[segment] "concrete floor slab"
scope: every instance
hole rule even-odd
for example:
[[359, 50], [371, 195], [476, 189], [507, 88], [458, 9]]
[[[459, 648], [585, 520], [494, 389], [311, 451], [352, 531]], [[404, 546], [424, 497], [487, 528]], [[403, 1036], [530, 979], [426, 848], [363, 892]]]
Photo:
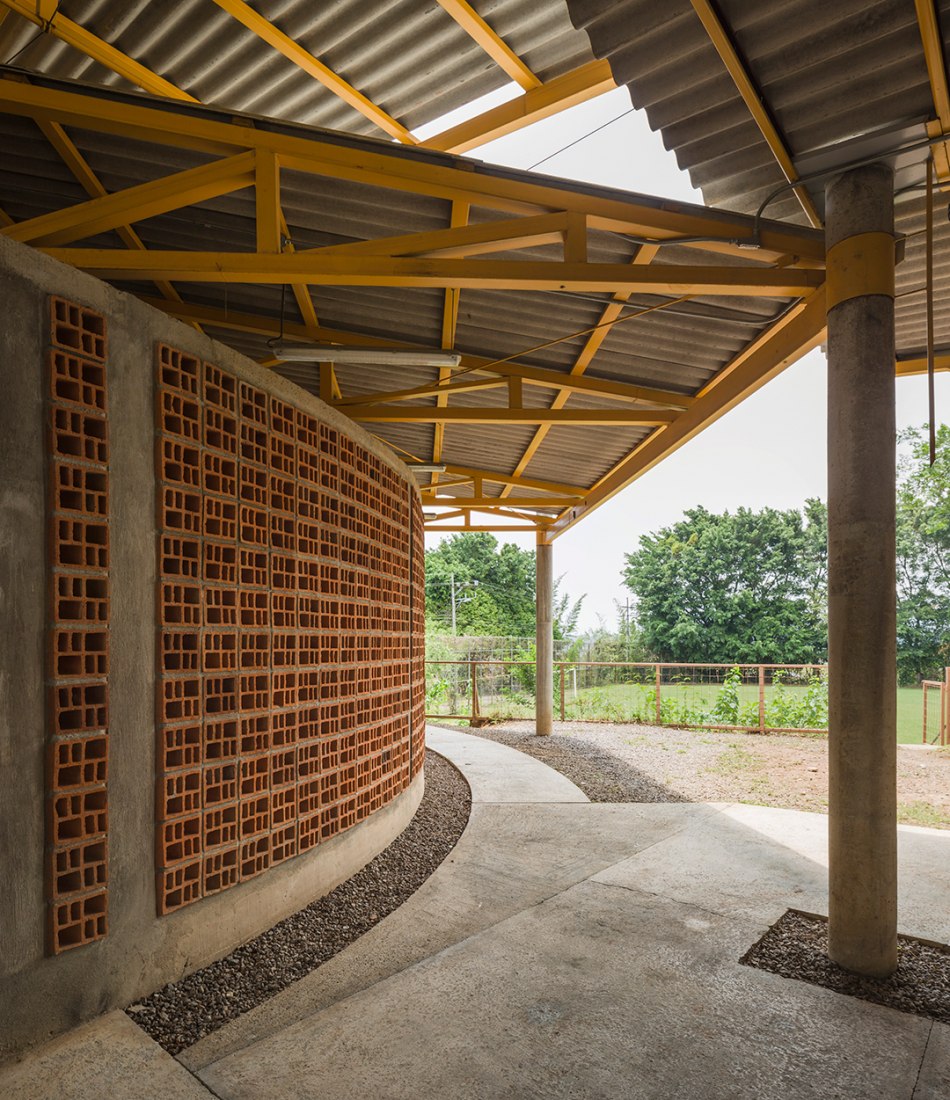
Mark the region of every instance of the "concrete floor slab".
[[448, 759], [463, 772], [470, 786], [473, 803], [504, 803], [569, 802], [588, 803], [589, 799], [578, 787], [561, 774], [536, 759], [502, 744], [456, 731], [429, 726], [426, 732], [426, 745]]
[[761, 929], [758, 924], [650, 894], [587, 881], [201, 1072], [202, 1079], [224, 1100], [251, 1100], [266, 1093], [287, 1098], [310, 1097], [315, 1081], [326, 1100], [365, 1094], [395, 1099], [434, 1096], [469, 1100], [538, 1097], [736, 1098], [775, 1100], [910, 1097], [931, 1031], [929, 1022], [738, 965], [737, 956]]
[[932, 1029], [912, 1100], [946, 1100], [950, 1095], [950, 1027], [935, 1023]]
[[464, 836], [435, 874], [401, 907], [345, 951], [291, 987], [182, 1052], [178, 1058], [190, 1068], [197, 1069], [351, 995], [560, 892], [624, 858], [674, 835], [716, 812], [711, 806], [682, 804], [636, 805], [632, 804], [522, 805], [475, 805]]
[[58, 1038], [26, 1055], [21, 1061], [0, 1068], [0, 1096], [14, 1100], [208, 1100], [212, 1095], [198, 1080], [132, 1022], [123, 1012], [111, 1012]]

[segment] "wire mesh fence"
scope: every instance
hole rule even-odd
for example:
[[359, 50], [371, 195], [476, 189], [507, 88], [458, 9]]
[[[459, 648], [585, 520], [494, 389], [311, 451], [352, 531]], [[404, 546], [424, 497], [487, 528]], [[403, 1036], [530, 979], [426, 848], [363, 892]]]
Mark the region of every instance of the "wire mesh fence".
[[921, 684], [923, 699], [922, 730], [922, 743], [946, 746], [948, 742], [947, 733], [948, 718], [947, 709], [947, 681], [925, 681]]
[[[827, 730], [827, 668], [823, 665], [678, 664], [619, 662], [559, 662], [555, 662], [554, 705], [561, 720], [632, 722], [685, 727], [758, 731], [822, 733]], [[535, 665], [531, 660], [435, 660], [427, 662], [427, 716], [468, 720], [474, 724], [502, 719], [530, 718], [535, 712]]]

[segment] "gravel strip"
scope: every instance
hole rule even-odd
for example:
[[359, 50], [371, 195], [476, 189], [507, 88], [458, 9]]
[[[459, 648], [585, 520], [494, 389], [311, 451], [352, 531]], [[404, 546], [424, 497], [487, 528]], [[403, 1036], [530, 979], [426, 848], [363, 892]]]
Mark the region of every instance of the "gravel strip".
[[[827, 814], [828, 780], [828, 749], [826, 737], [748, 733], [737, 731], [691, 730], [635, 724], [580, 722], [556, 723], [551, 737], [537, 738], [531, 721], [505, 721], [470, 732], [511, 746], [546, 762], [570, 778], [594, 801], [645, 802], [741, 802]], [[950, 750], [898, 745], [897, 760], [898, 819], [899, 823], [950, 829]]]
[[631, 803], [684, 802], [688, 798], [664, 785], [646, 771], [634, 766], [597, 740], [597, 730], [585, 724], [560, 724], [556, 733], [544, 738], [536, 737], [532, 723], [507, 723], [502, 726], [490, 726], [466, 731], [509, 746], [543, 761], [573, 782], [594, 802]]
[[169, 985], [126, 1010], [130, 1017], [168, 1052], [174, 1055], [271, 997], [333, 957], [406, 901], [444, 860], [458, 840], [469, 818], [471, 798], [467, 783], [451, 764], [429, 751], [425, 766], [426, 788], [421, 804], [408, 827], [379, 855], [345, 883], [216, 962]]
[[950, 1023], [950, 948], [899, 935], [897, 971], [888, 979], [875, 979], [857, 975], [838, 966], [828, 958], [826, 918], [790, 910], [739, 960], [743, 964], [790, 978], [807, 982], [877, 1004], [945, 1023]]

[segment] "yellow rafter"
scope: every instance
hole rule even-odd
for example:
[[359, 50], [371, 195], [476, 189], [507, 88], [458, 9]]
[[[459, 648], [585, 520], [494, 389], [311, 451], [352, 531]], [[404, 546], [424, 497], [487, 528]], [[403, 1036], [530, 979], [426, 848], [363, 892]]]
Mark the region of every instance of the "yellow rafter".
[[553, 497], [542, 499], [523, 497], [496, 498], [492, 497], [461, 497], [445, 496], [426, 499], [426, 506], [446, 504], [458, 509], [477, 510], [497, 508], [546, 509], [554, 509], [567, 507], [577, 503], [577, 497]]
[[95, 198], [55, 212], [32, 218], [4, 231], [11, 239], [39, 245], [63, 245], [124, 225], [241, 189], [254, 183], [255, 153], [248, 152]]
[[524, 62], [465, 0], [438, 0], [439, 4], [512, 80], [526, 90], [541, 86], [542, 82], [528, 67]]
[[[108, 193], [74, 143], [59, 124], [53, 121], [40, 119], [38, 124], [42, 132], [75, 178], [91, 198], [105, 197]], [[115, 229], [123, 243], [131, 250], [144, 251], [145, 246], [135, 231], [129, 225], [119, 225]], [[156, 286], [162, 296], [170, 302], [181, 302], [181, 297], [172, 284], [164, 280], [156, 280]], [[199, 322], [191, 319], [190, 323], [200, 332], [201, 327]]]
[[[627, 402], [646, 403], [666, 408], [686, 408], [693, 402], [691, 397], [605, 379], [575, 377], [543, 368], [519, 367], [512, 369], [510, 364], [504, 364], [508, 368], [504, 377], [494, 378], [473, 377], [483, 372], [473, 370], [459, 381], [439, 380], [409, 389], [367, 393], [346, 397], [336, 403], [345, 410], [351, 406], [387, 403], [433, 396], [445, 398], [452, 394], [507, 387], [516, 382], [539, 388], [601, 396]], [[490, 372], [492, 368], [486, 366], [483, 371]]]
[[263, 16], [242, 0], [214, 0], [218, 5], [270, 46], [281, 53], [294, 64], [389, 135], [406, 144], [416, 144], [416, 138], [400, 123]]
[[[751, 217], [665, 200], [592, 194], [525, 179], [514, 179], [474, 164], [458, 165], [399, 154], [398, 149], [381, 145], [378, 151], [309, 133], [306, 137], [220, 121], [199, 111], [173, 113], [153, 105], [140, 106], [95, 96], [40, 87], [9, 79], [0, 79], [0, 109], [12, 114], [55, 119], [61, 123], [224, 156], [247, 149], [269, 149], [277, 155], [283, 168], [468, 203], [515, 214], [534, 214], [561, 211], [583, 212], [599, 228], [663, 242], [685, 237], [712, 238], [701, 247], [750, 255], [738, 242], [752, 238], [754, 222]], [[798, 264], [824, 262], [823, 235], [814, 230], [765, 221], [760, 226], [761, 248], [756, 255], [793, 256]]]
[[[950, 134], [950, 91], [944, 57], [944, 47], [934, 0], [915, 0], [916, 13], [928, 72], [936, 118], [928, 124], [928, 135], [932, 138]], [[941, 183], [950, 182], [950, 148], [945, 141], [932, 146], [936, 174]]]
[[410, 424], [455, 423], [489, 425], [510, 425], [567, 424], [581, 426], [607, 425], [618, 426], [642, 425], [653, 426], [670, 424], [678, 415], [670, 410], [616, 409], [584, 409], [455, 407], [356, 406], [347, 409], [347, 415], [360, 422], [383, 423], [406, 423]]
[[[531, 245], [561, 243], [570, 217], [565, 211], [551, 214], [528, 216], [501, 220], [473, 226], [464, 223], [444, 229], [360, 241], [306, 250], [305, 254], [327, 256], [369, 256], [462, 258], [518, 249]], [[453, 204], [465, 208], [467, 204]]]
[[138, 254], [95, 248], [44, 248], [45, 253], [105, 279], [151, 279], [157, 276], [178, 281], [288, 284], [295, 282], [341, 286], [461, 287], [474, 289], [609, 292], [618, 290], [668, 296], [702, 295], [799, 297], [821, 285], [823, 273], [811, 270], [671, 265], [653, 265], [647, 269], [612, 263], [567, 263], [560, 261], [454, 260], [378, 257], [327, 257], [306, 253], [269, 255], [260, 253], [168, 251]]
[[[612, 330], [612, 325], [618, 321], [631, 294], [626, 293], [616, 296], [603, 310], [597, 325], [589, 335], [583, 348], [572, 366], [570, 373], [572, 377], [583, 375], [586, 371], [605, 340]], [[515, 475], [522, 475], [539, 449], [550, 429], [549, 425], [541, 425], [524, 451], [515, 468]], [[649, 266], [653, 262], [658, 250], [655, 246], [641, 246], [631, 261], [633, 266]], [[555, 397], [551, 405], [553, 409], [563, 408], [570, 396], [570, 390], [562, 389]], [[509, 490], [503, 490], [503, 494]]]
[[[481, 468], [463, 466], [446, 463], [446, 476], [457, 476], [466, 480], [452, 483], [461, 484], [478, 481], [502, 485], [509, 485], [523, 489], [531, 489], [564, 496], [581, 497], [586, 493], [587, 489], [565, 483], [522, 477]], [[422, 486], [419, 491], [424, 495], [437, 490], [440, 486]]]
[[[455, 346], [461, 293], [461, 287], [447, 287], [444, 291], [441, 333], [441, 346], [445, 349], [451, 349]], [[456, 201], [452, 203], [450, 215], [450, 231], [461, 229], [468, 224], [470, 213], [470, 204], [463, 201]], [[444, 450], [445, 436], [445, 422], [434, 424], [432, 454], [434, 463], [441, 462]], [[451, 371], [446, 368], [440, 368], [438, 377], [442, 384], [451, 377]], [[448, 394], [438, 394], [436, 403], [441, 408], [448, 404]], [[438, 484], [439, 473], [432, 475], [432, 485]]]
[[655, 430], [631, 453], [595, 484], [582, 503], [571, 507], [560, 516], [552, 528], [552, 538], [566, 531], [582, 517], [608, 500], [781, 372], [824, 339], [826, 320], [825, 292], [823, 287], [796, 306], [766, 332], [754, 340], [703, 387], [692, 407], [680, 415], [671, 425]]
[[[725, 66], [739, 93], [786, 179], [790, 183], [795, 183], [799, 178], [784, 140], [767, 107], [764, 98], [752, 79], [744, 62], [737, 52], [731, 36], [712, 0], [690, 0], [694, 9]], [[822, 222], [805, 187], [801, 185], [794, 188], [794, 192], [810, 224], [815, 227], [820, 227]]]
[[422, 147], [446, 152], [463, 153], [528, 126], [614, 89], [616, 85], [608, 61], [593, 61], [527, 91], [523, 95], [491, 109], [423, 141]]
[[157, 96], [197, 102], [193, 97], [141, 64], [86, 30], [58, 11], [59, 5], [53, 6], [51, 11], [41, 13], [37, 3], [26, 0], [0, 0], [7, 8], [95, 60], [135, 85]]

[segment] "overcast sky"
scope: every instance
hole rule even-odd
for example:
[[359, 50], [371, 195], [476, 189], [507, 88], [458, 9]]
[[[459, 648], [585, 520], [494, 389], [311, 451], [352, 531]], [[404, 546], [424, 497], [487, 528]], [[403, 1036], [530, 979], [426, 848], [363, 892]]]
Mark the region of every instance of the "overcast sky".
[[[587, 593], [579, 628], [616, 625], [616, 601], [624, 602], [628, 594], [622, 582], [625, 555], [637, 547], [640, 536], [676, 521], [685, 509], [700, 504], [713, 511], [750, 507], [800, 508], [808, 497], [826, 498], [826, 407], [824, 355], [813, 351], [554, 542], [555, 574], [564, 576], [562, 585], [574, 598]], [[475, 151], [470, 156], [501, 165], [525, 169], [612, 119], [624, 116], [538, 166], [539, 172], [680, 200], [703, 201], [640, 111], [630, 112], [629, 95], [624, 87]], [[920, 376], [896, 381], [898, 428], [921, 424], [927, 420], [926, 379]], [[937, 374], [937, 421], [950, 418], [950, 376]], [[533, 549], [534, 535], [499, 535], [499, 539]], [[507, 92], [487, 99], [482, 106], [510, 97]], [[440, 537], [427, 534], [427, 545], [436, 546]], [[448, 117], [449, 123], [459, 120], [461, 112]]]

